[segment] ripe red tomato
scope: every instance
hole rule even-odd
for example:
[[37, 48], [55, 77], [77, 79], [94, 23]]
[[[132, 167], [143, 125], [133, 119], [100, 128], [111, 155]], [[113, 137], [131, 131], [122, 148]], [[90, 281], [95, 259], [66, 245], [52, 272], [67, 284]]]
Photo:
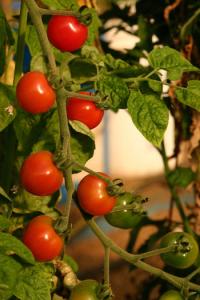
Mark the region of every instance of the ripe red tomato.
[[78, 19], [76, 17], [72, 16], [52, 16], [48, 24], [47, 33], [49, 41], [51, 42], [53, 46], [57, 48], [63, 52], [67, 51], [72, 52], [77, 50], [80, 49], [85, 42], [88, 36], [88, 30], [87, 26], [82, 23], [80, 23]]
[[[116, 197], [112, 196], [109, 195], [106, 188], [108, 184], [102, 179], [99, 179], [98, 177], [91, 175], [86, 175], [81, 181], [78, 186], [77, 193], [79, 203], [83, 210], [88, 213], [92, 215], [97, 216], [103, 215], [108, 213], [112, 210], [116, 203]], [[109, 178], [106, 174], [100, 173], [101, 174]]]
[[43, 113], [48, 111], [54, 104], [56, 98], [56, 94], [52, 88], [49, 84], [45, 76], [42, 72], [37, 71], [33, 71], [25, 74], [19, 81], [17, 85], [16, 91], [16, 95], [19, 105], [26, 111], [33, 114]]
[[64, 245], [64, 243], [62, 239], [56, 232], [52, 226], [52, 221], [53, 221], [51, 217], [42, 215], [43, 216], [38, 216], [31, 220], [28, 225], [25, 229], [22, 240], [23, 240], [24, 244], [30, 249], [34, 256], [36, 260], [41, 261], [49, 261], [60, 255], [63, 249]]
[[51, 152], [47, 151], [41, 151], [34, 153], [27, 157], [23, 163], [20, 172], [20, 177], [22, 185], [27, 191], [33, 194], [40, 196], [45, 196], [50, 195], [57, 191], [61, 187], [63, 179], [63, 175], [61, 171], [57, 168], [53, 161], [53, 156]]
[[[98, 126], [102, 119], [104, 114], [104, 111], [97, 107], [93, 101], [86, 100], [78, 98], [70, 98], [68, 99], [67, 110], [67, 115], [70, 121], [71, 120], [77, 120], [83, 123], [89, 127], [91, 129], [96, 128], [94, 127]], [[88, 92], [82, 92], [79, 94], [83, 94], [90, 95], [90, 93]]]

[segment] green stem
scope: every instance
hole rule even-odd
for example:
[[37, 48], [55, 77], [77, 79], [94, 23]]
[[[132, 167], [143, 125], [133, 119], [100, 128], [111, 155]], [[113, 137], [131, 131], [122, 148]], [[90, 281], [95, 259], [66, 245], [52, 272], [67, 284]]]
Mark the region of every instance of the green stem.
[[104, 246], [105, 247], [109, 247], [113, 252], [117, 254], [126, 261], [132, 264], [141, 269], [150, 273], [167, 281], [179, 289], [183, 288], [187, 283], [188, 288], [192, 289], [190, 290], [200, 291], [200, 285], [198, 285], [188, 281], [187, 279], [176, 276], [168, 273], [162, 270], [152, 266], [140, 260], [139, 259], [139, 255], [134, 255], [129, 253], [118, 246], [109, 238], [105, 235], [105, 234], [94, 221], [95, 220], [91, 219], [87, 222], [91, 229], [95, 234]]
[[16, 86], [18, 81], [21, 76], [23, 69], [24, 52], [25, 42], [25, 38], [27, 27], [27, 23], [28, 11], [24, 1], [22, 1], [21, 6], [20, 16], [18, 34], [17, 46], [16, 57], [16, 61], [14, 79], [14, 85]]
[[186, 277], [187, 280], [190, 280], [195, 276], [200, 273], [200, 267], [199, 267], [187, 276]]
[[184, 41], [187, 34], [190, 28], [193, 24], [195, 21], [196, 23], [198, 16], [199, 18], [200, 12], [200, 8], [198, 9], [197, 9], [195, 13], [190, 17], [192, 18], [189, 18], [187, 22], [183, 25], [180, 33], [180, 38], [183, 42]]
[[[3, 134], [4, 144], [6, 150], [3, 161], [1, 171], [1, 184], [7, 193], [9, 193], [11, 186], [13, 178], [13, 168], [16, 157], [17, 141], [13, 127], [13, 124], [10, 124], [5, 130], [2, 134]], [[22, 2], [21, 6], [19, 23], [18, 36], [16, 56], [16, 63], [14, 77], [14, 86], [16, 86], [19, 79], [22, 73], [24, 55], [25, 37], [26, 30], [27, 26], [27, 20], [28, 12], [24, 2]]]
[[[41, 47], [45, 56], [47, 57], [50, 68], [51, 73], [53, 76], [53, 81], [55, 78], [58, 83], [60, 79], [59, 76], [54, 55], [45, 30], [40, 12], [40, 8], [37, 5], [34, 0], [24, 0], [29, 10], [30, 15], [33, 23], [37, 32]], [[63, 86], [58, 86], [56, 91], [57, 99], [56, 98], [57, 103], [59, 120], [60, 132], [60, 138], [62, 147], [61, 152], [65, 161], [67, 166], [71, 160], [70, 132], [68, 122], [66, 111], [66, 106], [67, 94]], [[68, 226], [71, 207], [72, 200], [72, 196], [74, 189], [72, 179], [72, 166], [70, 166], [64, 170], [65, 186], [68, 192], [68, 195], [64, 215], [65, 213], [66, 219], [66, 224]]]
[[52, 15], [67, 16], [74, 16], [78, 18], [81, 17], [81, 14], [76, 12], [65, 10], [54, 10], [48, 9], [38, 8], [40, 14], [43, 15]]
[[168, 163], [168, 160], [165, 148], [164, 142], [162, 142], [161, 147], [161, 149], [158, 149], [161, 155], [163, 162], [164, 166], [165, 176], [167, 183], [171, 193], [172, 199], [175, 203], [180, 215], [183, 222], [185, 231], [193, 235], [193, 232], [191, 228], [187, 217], [185, 213], [179, 197], [177, 194], [176, 189], [176, 187], [171, 184], [168, 180], [168, 178], [170, 170]]
[[24, 0], [27, 6], [33, 23], [37, 32], [41, 47], [42, 47], [43, 53], [47, 58], [49, 63], [52, 75], [57, 76], [58, 76], [58, 73], [55, 60], [52, 49], [47, 36], [46, 31], [44, 27], [40, 13], [40, 10], [34, 0]]
[[69, 91], [67, 91], [67, 96], [71, 98], [73, 97], [76, 98], [88, 100], [88, 101], [99, 102], [101, 101], [101, 98], [98, 96], [83, 94], [78, 93]]
[[109, 287], [110, 283], [110, 249], [109, 247], [105, 247], [104, 262], [104, 284]]
[[82, 170], [88, 173], [97, 177], [98, 178], [103, 180], [107, 183], [111, 185], [113, 184], [112, 180], [108, 178], [103, 175], [99, 174], [101, 173], [96, 172], [91, 169], [84, 166], [74, 161], [73, 160], [73, 164]]

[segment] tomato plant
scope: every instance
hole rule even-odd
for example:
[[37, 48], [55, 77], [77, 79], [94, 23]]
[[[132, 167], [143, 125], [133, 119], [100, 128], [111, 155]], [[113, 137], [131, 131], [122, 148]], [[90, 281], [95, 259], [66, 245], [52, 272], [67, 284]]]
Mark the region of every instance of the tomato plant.
[[140, 222], [142, 218], [141, 214], [138, 214], [134, 213], [133, 209], [129, 208], [130, 209], [124, 208], [128, 205], [134, 204], [135, 200], [132, 194], [130, 193], [127, 193], [120, 195], [117, 197], [117, 201], [115, 206], [116, 210], [118, 207], [119, 211], [108, 213], [110, 214], [105, 215], [105, 218], [108, 223], [115, 227], [117, 227], [127, 229], [133, 228]]
[[48, 35], [49, 40], [52, 44], [55, 47], [64, 52], [67, 51], [72, 52], [77, 50], [81, 48], [87, 39], [88, 35], [88, 31], [87, 26], [79, 22], [79, 21], [76, 17], [72, 16], [53, 16], [48, 23], [47, 33]]
[[36, 195], [43, 196], [52, 194], [60, 188], [63, 180], [63, 176], [61, 171], [57, 168], [53, 161], [53, 154], [48, 151], [41, 151], [34, 153], [27, 157], [23, 163], [20, 171], [20, 175], [21, 183], [26, 190], [31, 193]]
[[49, 261], [53, 259], [58, 256], [60, 256], [63, 250], [64, 243], [62, 239], [55, 231], [52, 225], [52, 218], [48, 216], [43, 215], [34, 218], [31, 220], [25, 229], [23, 235], [23, 241], [26, 246], [30, 249], [34, 256], [36, 260], [41, 261]]
[[168, 291], [163, 294], [162, 295], [159, 300], [183, 300], [183, 298], [179, 292], [175, 290], [170, 290]]
[[161, 247], [167, 247], [173, 245], [177, 245], [177, 249], [171, 252], [163, 254], [161, 254], [162, 259], [164, 260], [166, 264], [173, 266], [173, 267], [182, 269], [190, 267], [196, 260], [198, 256], [199, 252], [199, 247], [197, 242], [192, 235], [187, 234], [189, 233], [181, 232], [171, 232], [162, 237], [162, 238], [160, 243]]
[[72, 291], [70, 296], [70, 300], [97, 300], [99, 299], [97, 294], [99, 286], [98, 282], [94, 280], [85, 280], [83, 281], [82, 281], [77, 285], [74, 287]]
[[29, 72], [22, 76], [17, 85], [16, 92], [17, 99], [20, 106], [26, 111], [33, 114], [43, 113], [48, 111], [54, 105], [56, 96], [54, 91], [50, 85], [49, 84], [45, 76], [42, 72], [36, 71], [31, 71], [33, 72]]
[[[130, 1], [124, 5], [118, 5], [118, 1], [80, 1], [28, 0], [20, 1], [20, 15], [15, 11], [13, 17], [5, 11], [12, 1], [1, 0], [0, 8], [0, 195], [0, 298], [7, 300], [14, 299], [51, 300], [60, 299], [82, 300], [113, 299], [110, 285], [111, 252], [128, 263], [132, 269], [138, 268], [151, 274], [135, 295], [126, 295], [131, 298], [150, 299], [153, 291], [172, 289], [162, 295], [160, 299], [183, 299], [181, 295], [198, 296], [200, 288], [198, 275], [199, 235], [200, 156], [199, 119], [200, 106], [199, 55], [199, 26], [200, 4], [196, 1], [150, 1], [146, 0]], [[93, 157], [95, 146], [95, 137], [91, 130], [100, 124], [105, 110], [109, 111], [108, 118], [122, 109], [138, 131], [151, 144], [148, 159], [154, 149], [160, 155], [164, 170], [165, 184], [162, 176], [156, 176], [156, 188], [159, 183], [168, 190], [163, 203], [158, 192], [156, 202], [152, 193], [149, 202], [143, 184], [149, 184], [155, 177], [147, 178], [147, 173], [137, 184], [133, 164], [127, 160], [133, 167], [133, 175], [123, 183], [121, 178], [110, 179], [106, 174], [97, 172], [87, 167], [87, 161]], [[100, 263], [103, 270], [101, 279], [102, 285], [93, 280], [78, 280], [77, 266], [72, 257], [66, 255], [71, 245], [70, 237], [82, 230], [82, 220], [98, 238], [105, 255]], [[103, 34], [108, 30], [114, 27], [134, 36], [134, 49], [109, 49], [113, 44]], [[114, 226], [123, 229], [129, 229], [130, 238], [125, 251], [103, 231], [110, 228], [105, 220]], [[170, 116], [173, 121], [174, 150], [169, 153], [165, 138]], [[134, 139], [121, 121], [119, 134], [116, 127], [119, 146], [125, 139], [121, 139], [121, 129], [126, 139], [133, 138], [136, 145], [139, 139]], [[154, 266], [154, 260], [150, 263], [144, 259], [160, 255], [167, 266]], [[82, 171], [87, 173], [76, 188], [73, 174]], [[24, 51], [28, 53], [30, 72], [23, 74]], [[164, 219], [158, 212], [154, 216], [155, 209], [169, 207]], [[140, 190], [142, 195], [133, 197], [132, 190]], [[135, 159], [136, 148], [127, 148]], [[188, 204], [182, 199], [187, 187]], [[120, 176], [121, 169], [127, 167], [119, 165], [116, 174]], [[124, 231], [116, 229], [117, 240]], [[77, 223], [75, 217], [77, 209], [81, 215]], [[94, 96], [88, 93], [81, 90], [95, 90]], [[96, 249], [88, 249], [88, 253], [96, 254]], [[108, 132], [106, 131], [105, 147], [106, 153]], [[107, 159], [101, 163], [108, 169]], [[153, 227], [153, 234], [148, 231], [149, 226]], [[177, 225], [182, 232], [175, 232]], [[113, 25], [113, 19], [120, 20]], [[66, 189], [60, 189], [63, 182]], [[119, 269], [120, 281], [123, 275]], [[162, 247], [157, 247], [160, 239]], [[113, 151], [112, 156], [120, 151]], [[149, 236], [144, 240], [147, 231]], [[99, 29], [103, 33], [98, 36]]]
[[[70, 98], [68, 99], [67, 108], [67, 115], [70, 121], [71, 120], [77, 120], [83, 123], [89, 127], [91, 129], [92, 129], [98, 126], [102, 119], [104, 114], [103, 110], [97, 107], [93, 101], [86, 100], [78, 98]], [[88, 92], [81, 92], [81, 94], [90, 95], [90, 93]]]
[[[110, 196], [106, 188], [108, 184], [102, 179], [98, 178], [97, 176], [91, 175], [86, 175], [80, 182], [78, 186], [77, 193], [78, 200], [80, 205], [84, 211], [92, 215], [97, 216], [103, 215], [111, 211], [113, 208], [116, 202], [116, 197], [112, 196]], [[108, 178], [109, 177], [105, 174], [101, 173], [99, 174], [103, 175]]]

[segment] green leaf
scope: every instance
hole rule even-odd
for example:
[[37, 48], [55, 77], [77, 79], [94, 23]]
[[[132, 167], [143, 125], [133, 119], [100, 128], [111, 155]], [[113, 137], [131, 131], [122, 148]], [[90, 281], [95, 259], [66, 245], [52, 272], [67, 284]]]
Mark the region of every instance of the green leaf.
[[156, 48], [150, 52], [149, 57], [148, 55], [148, 60], [151, 66], [155, 69], [163, 69], [167, 71], [168, 73], [168, 78], [171, 80], [178, 80], [181, 76], [183, 72], [198, 71], [200, 70], [196, 67], [195, 67], [187, 60], [181, 55], [181, 53], [167, 46], [166, 46], [162, 48]]
[[45, 57], [40, 53], [36, 54], [38, 55], [33, 56], [31, 60], [31, 64], [30, 67], [31, 71], [39, 71], [43, 73], [47, 73], [48, 72], [47, 67], [45, 60]]
[[14, 119], [16, 115], [16, 111], [13, 105], [15, 98], [15, 92], [13, 87], [0, 83], [0, 131], [4, 130]]
[[111, 54], [106, 54], [104, 57], [104, 63], [110, 68], [114, 70], [119, 69], [130, 68], [129, 64], [123, 60], [122, 59], [118, 59], [114, 58]]
[[97, 86], [96, 90], [97, 89], [102, 99], [102, 102], [98, 103], [101, 108], [107, 109], [111, 109], [116, 112], [121, 108], [126, 108], [129, 95], [129, 90], [125, 82], [121, 78], [113, 76], [101, 76], [99, 80], [98, 80], [96, 84]]
[[7, 254], [7, 255], [15, 253], [13, 254], [15, 254], [21, 258], [26, 262], [32, 264], [36, 263], [35, 262], [35, 260], [31, 252], [21, 241], [10, 234], [6, 233], [0, 232], [0, 253], [3, 254]]
[[100, 53], [96, 47], [87, 45], [84, 45], [81, 49], [81, 56], [88, 59], [92, 60], [92, 62], [96, 63], [94, 64], [99, 64], [103, 62], [103, 59], [105, 57], [101, 54]]
[[96, 67], [91, 60], [83, 58], [76, 58], [72, 60], [71, 60], [69, 64], [70, 71], [71, 73], [71, 77], [76, 81], [80, 82], [84, 82], [92, 77], [97, 75], [97, 69]]
[[[92, 157], [94, 152], [95, 146], [94, 140], [89, 137], [90, 136], [75, 131], [71, 126], [70, 130], [71, 134], [71, 144], [72, 154], [73, 160], [80, 164], [85, 165], [88, 160]], [[80, 172], [80, 169], [76, 168], [73, 168], [73, 171], [76, 172]]]
[[5, 216], [4, 215], [0, 215], [0, 231], [8, 230], [11, 224], [11, 220], [9, 219]]
[[37, 33], [35, 27], [33, 25], [29, 25], [27, 28], [26, 33], [26, 43], [29, 49], [30, 53], [32, 57], [42, 53], [42, 48], [41, 48]]
[[84, 15], [90, 13], [92, 17], [92, 20], [88, 28], [88, 37], [86, 42], [84, 43], [87, 45], [92, 45], [94, 42], [98, 33], [99, 27], [102, 25], [99, 17], [98, 16], [97, 11], [93, 8], [85, 8], [81, 15]]
[[128, 102], [128, 110], [132, 118], [133, 122], [138, 129], [144, 136], [144, 137], [154, 145], [159, 147], [163, 139], [164, 133], [167, 127], [168, 123], [169, 113], [167, 108], [163, 101], [155, 94], [145, 94], [145, 95], [138, 91], [132, 90]]
[[195, 173], [189, 168], [185, 168], [177, 167], [176, 169], [170, 172], [167, 178], [168, 178], [169, 183], [173, 186], [177, 186], [185, 188], [192, 182], [196, 179], [196, 173]]
[[30, 193], [25, 190], [21, 190], [14, 199], [13, 202], [13, 211], [16, 213], [25, 214], [29, 214], [33, 212], [40, 212], [46, 214], [50, 214], [56, 216], [58, 215], [54, 207], [55, 203], [59, 200], [60, 195], [58, 191], [52, 196], [42, 196], [44, 197], [34, 195]]
[[45, 115], [33, 115], [26, 112], [20, 109], [19, 109], [17, 113], [17, 115], [14, 121], [14, 128], [19, 145], [19, 150], [23, 152], [26, 156], [27, 155], [31, 152], [33, 145], [37, 142], [39, 133], [41, 132], [44, 127], [45, 124], [43, 120], [44, 116]]
[[[21, 264], [14, 259], [13, 257], [0, 254], [0, 299], [2, 300], [4, 300], [11, 299], [9, 298], [13, 295], [13, 291], [17, 282], [19, 273], [22, 268]], [[4, 288], [2, 287], [5, 286]]]
[[59, 124], [58, 113], [56, 109], [54, 109], [49, 112], [46, 116], [41, 123], [40, 133], [37, 134], [37, 139], [34, 144], [32, 149], [34, 152], [42, 150], [48, 150], [52, 152], [54, 152], [57, 148], [59, 144], [60, 140], [60, 135]]
[[188, 84], [187, 88], [181, 87], [176, 86], [175, 94], [179, 101], [186, 105], [195, 109], [198, 111], [200, 111], [200, 81], [198, 80], [191, 80], [187, 82], [189, 83]]
[[83, 134], [89, 137], [90, 139], [95, 140], [95, 138], [92, 132], [86, 125], [79, 121], [75, 120], [73, 121], [69, 121], [69, 122], [71, 126], [75, 131]]
[[10, 201], [13, 201], [11, 199], [7, 194], [1, 186], [0, 189], [0, 195], [1, 195], [6, 199]]
[[64, 0], [42, 0], [43, 4], [47, 5], [50, 9], [65, 9], [78, 10], [79, 7], [76, 0], [66, 0], [68, 1]]
[[38, 265], [32, 267], [24, 268], [18, 275], [18, 281], [14, 291], [14, 294], [18, 299], [23, 300], [51, 300], [51, 290], [52, 284], [51, 279], [52, 279], [50, 274], [45, 271], [42, 264], [38, 264]]

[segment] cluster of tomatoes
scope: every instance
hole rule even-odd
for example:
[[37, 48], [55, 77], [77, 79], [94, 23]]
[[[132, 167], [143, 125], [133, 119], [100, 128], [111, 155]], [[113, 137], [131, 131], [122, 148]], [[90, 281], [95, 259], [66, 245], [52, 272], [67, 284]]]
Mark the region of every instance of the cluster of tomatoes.
[[[112, 225], [121, 228], [133, 228], [140, 220], [142, 216], [134, 215], [132, 211], [126, 209], [126, 206], [131, 204], [133, 200], [132, 193], [125, 193], [119, 196], [112, 195], [107, 191], [108, 183], [103, 178], [92, 175], [87, 175], [80, 181], [77, 191], [77, 197], [81, 208], [87, 213], [93, 216], [98, 216], [105, 215], [106, 220]], [[42, 196], [50, 195], [59, 190], [63, 182], [63, 172], [57, 167], [52, 153], [46, 150], [30, 154], [23, 163], [20, 172], [21, 185], [29, 192], [35, 195]], [[23, 234], [23, 241], [32, 252], [35, 257], [38, 261], [49, 261], [62, 254], [64, 244], [63, 239], [58, 235], [53, 226], [53, 221], [50, 217], [42, 215], [34, 218], [30, 221]], [[56, 95], [54, 90], [43, 73], [36, 71], [32, 71], [27, 73], [19, 80], [16, 91], [17, 99], [20, 107], [27, 112], [33, 114], [39, 114], [47, 112], [55, 105]], [[82, 47], [88, 36], [88, 28], [76, 18], [72, 16], [54, 16], [49, 20], [47, 32], [49, 40], [55, 47], [62, 51], [75, 51]], [[178, 268], [187, 268], [195, 262], [199, 251], [197, 242], [193, 237], [185, 233], [177, 233], [173, 232], [166, 235], [161, 242], [161, 247], [166, 247], [177, 244], [181, 238], [185, 238], [188, 244], [187, 250], [181, 251], [175, 251], [161, 255], [162, 259], [168, 264]], [[70, 98], [66, 103], [66, 113], [69, 120], [77, 120], [85, 124], [91, 129], [95, 128], [101, 122], [104, 112], [95, 105], [94, 101], [85, 100], [77, 98]], [[71, 300], [80, 300], [80, 294], [83, 295], [83, 299], [97, 300], [97, 292], [98, 284], [96, 281], [86, 280], [75, 287], [71, 294]], [[162, 300], [172, 299], [166, 294], [162, 296]], [[112, 211], [115, 206], [121, 207], [121, 210], [113, 212]], [[99, 173], [106, 178], [110, 178], [105, 174]], [[173, 299], [182, 299], [180, 296]], [[176, 292], [177, 291], [170, 291], [171, 294]], [[88, 294], [91, 298], [86, 298]]]
[[[63, 181], [63, 173], [56, 165], [53, 154], [49, 151], [43, 150], [29, 155], [23, 163], [20, 172], [20, 180], [23, 187], [29, 192], [35, 195], [42, 196], [46, 196], [51, 195], [61, 188]], [[56, 93], [43, 72], [36, 71], [32, 71], [24, 74], [17, 84], [16, 95], [19, 106], [25, 111], [32, 114], [39, 114], [48, 112], [55, 105], [56, 97]], [[63, 249], [63, 243], [62, 239], [56, 232], [53, 227], [53, 221], [50, 217], [44, 216], [39, 216], [31, 220], [24, 232], [23, 239], [24, 243], [28, 246], [33, 253], [36, 259], [40, 261], [48, 261], [60, 255]], [[48, 23], [47, 33], [50, 43], [61, 51], [77, 51], [85, 42], [88, 35], [88, 28], [73, 16], [53, 16]], [[97, 107], [93, 101], [76, 98], [70, 98], [66, 100], [66, 113], [69, 120], [77, 120], [83, 123], [91, 129], [95, 128], [101, 121], [103, 117], [104, 111]], [[84, 196], [80, 197], [80, 205], [83, 198], [84, 203]], [[87, 95], [91, 93], [88, 92], [80, 92]], [[80, 188], [81, 194], [83, 189], [80, 183]], [[87, 185], [84, 189], [88, 189]]]

